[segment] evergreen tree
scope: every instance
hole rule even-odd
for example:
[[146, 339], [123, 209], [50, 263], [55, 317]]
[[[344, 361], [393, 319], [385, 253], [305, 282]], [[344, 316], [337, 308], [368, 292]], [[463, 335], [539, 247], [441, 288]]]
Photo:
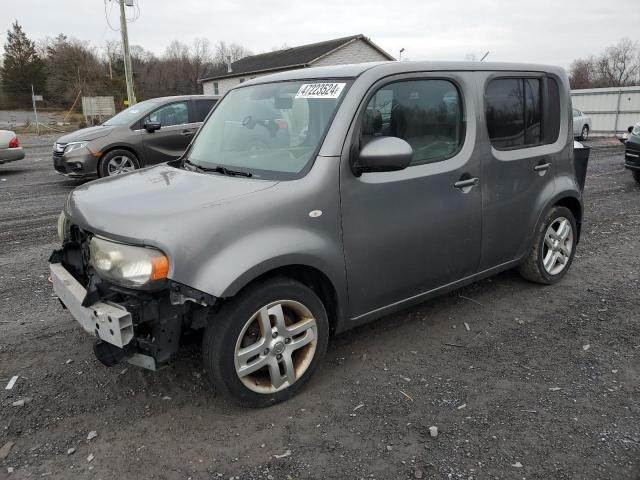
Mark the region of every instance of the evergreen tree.
[[38, 57], [35, 47], [35, 43], [28, 38], [16, 20], [7, 32], [7, 40], [4, 46], [4, 59], [0, 74], [2, 86], [8, 101], [15, 106], [29, 106], [31, 102], [31, 85], [33, 84], [37, 94], [43, 93], [44, 81], [44, 66], [42, 60]]

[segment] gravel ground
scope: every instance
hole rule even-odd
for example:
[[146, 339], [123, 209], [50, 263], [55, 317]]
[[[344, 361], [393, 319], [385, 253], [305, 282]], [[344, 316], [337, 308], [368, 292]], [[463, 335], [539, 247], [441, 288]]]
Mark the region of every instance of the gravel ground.
[[[239, 409], [212, 393], [204, 380], [197, 341], [181, 350], [179, 361], [156, 373], [124, 366], [105, 369], [92, 355], [92, 341], [61, 308], [48, 283], [47, 256], [56, 245], [55, 222], [67, 193], [81, 183], [55, 175], [49, 158], [52, 138], [24, 138], [28, 159], [0, 167], [0, 469], [0, 478], [128, 478], [181, 479], [321, 478], [568, 479], [640, 479], [640, 189], [622, 167], [622, 148], [614, 142], [594, 144], [587, 180], [584, 233], [573, 267], [561, 284], [550, 288], [528, 283], [511, 271], [332, 339], [322, 370], [300, 395], [286, 403], [263, 410]], [[11, 391], [3, 388], [14, 375], [20, 376]], [[438, 436], [430, 437], [431, 426], [438, 426]]]

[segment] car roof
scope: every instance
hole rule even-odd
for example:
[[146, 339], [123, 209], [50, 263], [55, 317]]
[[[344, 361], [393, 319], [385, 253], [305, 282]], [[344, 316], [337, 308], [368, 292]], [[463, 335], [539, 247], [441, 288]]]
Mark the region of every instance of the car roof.
[[159, 103], [167, 103], [172, 101], [176, 101], [194, 99], [212, 99], [217, 100], [222, 97], [219, 95], [201, 95], [196, 94], [192, 95], [187, 95], [171, 96], [159, 97], [150, 99], [146, 99]]
[[545, 72], [563, 74], [564, 70], [560, 67], [555, 66], [524, 63], [486, 62], [454, 61], [385, 61], [381, 62], [373, 62], [297, 69], [263, 76], [244, 82], [242, 86], [275, 81], [332, 78], [355, 78], [368, 71], [374, 71], [381, 76], [422, 71], [512, 71]]

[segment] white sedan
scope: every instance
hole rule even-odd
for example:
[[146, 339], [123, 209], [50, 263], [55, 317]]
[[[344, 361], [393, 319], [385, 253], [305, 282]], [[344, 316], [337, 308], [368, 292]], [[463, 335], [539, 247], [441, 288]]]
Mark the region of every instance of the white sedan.
[[588, 137], [591, 130], [591, 118], [587, 116], [581, 111], [577, 109], [573, 108], [573, 129], [574, 137], [578, 138], [581, 140], [586, 140]]
[[24, 150], [20, 145], [18, 138], [14, 132], [6, 130], [0, 130], [0, 164], [6, 163], [23, 159], [25, 156]]

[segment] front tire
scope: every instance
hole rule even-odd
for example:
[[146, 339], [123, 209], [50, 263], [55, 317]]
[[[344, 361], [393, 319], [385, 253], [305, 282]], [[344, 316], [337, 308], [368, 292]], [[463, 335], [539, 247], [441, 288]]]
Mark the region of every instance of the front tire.
[[106, 177], [120, 175], [140, 168], [140, 163], [137, 157], [131, 152], [127, 150], [117, 149], [109, 152], [100, 159], [98, 166], [98, 172], [101, 177]]
[[562, 279], [570, 267], [574, 257], [577, 240], [577, 227], [574, 215], [568, 208], [560, 206], [554, 206], [547, 214], [537, 230], [532, 247], [524, 262], [519, 267], [520, 274], [526, 279], [537, 283], [548, 284], [554, 284]]
[[203, 364], [214, 388], [244, 406], [262, 408], [281, 402], [290, 398], [301, 390], [319, 366], [326, 351], [329, 334], [329, 325], [325, 307], [317, 295], [306, 285], [285, 277], [277, 277], [249, 287], [236, 296], [229, 299], [210, 319], [203, 338]]

